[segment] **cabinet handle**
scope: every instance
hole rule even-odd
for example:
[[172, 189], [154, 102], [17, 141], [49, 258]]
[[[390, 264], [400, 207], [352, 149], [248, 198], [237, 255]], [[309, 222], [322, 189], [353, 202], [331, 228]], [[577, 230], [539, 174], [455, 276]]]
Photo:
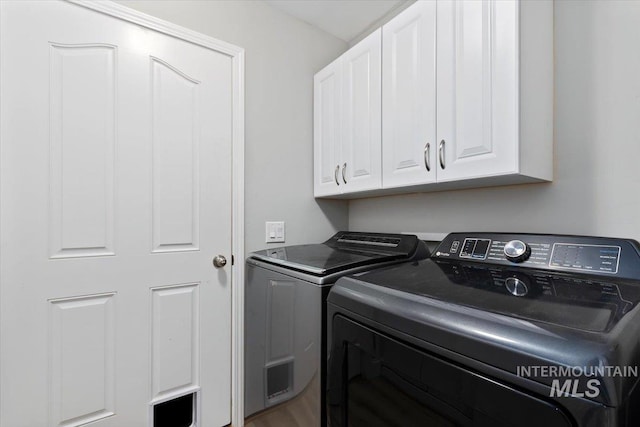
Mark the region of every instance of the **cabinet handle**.
[[444, 155], [445, 145], [445, 141], [444, 139], [440, 141], [439, 148], [439, 159], [440, 165], [442, 169], [445, 169], [445, 162]]
[[344, 182], [344, 184], [347, 184], [346, 175], [345, 176], [347, 164], [346, 161], [343, 166], [342, 173], [342, 178]]
[[335, 181], [338, 186], [340, 185], [340, 183], [338, 179], [338, 174], [340, 167], [341, 166], [337, 165], [334, 172], [334, 177]]
[[429, 172], [431, 170], [430, 161], [430, 143], [426, 143], [426, 145], [424, 151], [424, 159], [426, 170]]

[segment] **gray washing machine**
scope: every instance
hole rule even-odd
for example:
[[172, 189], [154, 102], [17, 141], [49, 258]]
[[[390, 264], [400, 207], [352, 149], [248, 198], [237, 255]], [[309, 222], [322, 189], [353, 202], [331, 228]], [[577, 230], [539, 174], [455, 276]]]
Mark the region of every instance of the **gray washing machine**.
[[273, 248], [252, 253], [247, 260], [247, 269], [245, 315], [245, 417], [281, 404], [286, 415], [279, 419], [297, 417], [296, 413], [303, 414], [305, 426], [324, 425], [324, 375], [326, 360], [326, 297], [332, 284], [342, 276], [402, 262], [426, 258], [429, 253], [426, 244], [413, 235], [348, 232], [339, 232], [324, 243]]

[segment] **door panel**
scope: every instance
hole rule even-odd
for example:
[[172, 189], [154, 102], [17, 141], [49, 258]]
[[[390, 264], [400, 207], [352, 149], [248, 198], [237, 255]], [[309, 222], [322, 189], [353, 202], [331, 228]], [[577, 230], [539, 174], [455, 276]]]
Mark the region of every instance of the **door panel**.
[[114, 217], [115, 211], [114, 188], [115, 178], [113, 165], [115, 144], [116, 88], [115, 47], [107, 45], [64, 45], [50, 44], [50, 128], [51, 150], [50, 227], [51, 257], [57, 258], [114, 255]]
[[156, 58], [151, 58], [152, 113], [153, 179], [153, 252], [195, 250], [199, 249], [198, 241], [199, 231], [199, 175], [197, 166], [199, 139], [199, 106], [197, 100], [201, 87], [200, 82], [190, 77], [168, 64]]
[[526, 392], [462, 365], [457, 364], [378, 332], [338, 314], [332, 317], [332, 340], [328, 371], [327, 406], [331, 426], [344, 427], [397, 427], [412, 426], [449, 427], [505, 427], [509, 426], [530, 427], [567, 427], [575, 424], [558, 403], [542, 396]]
[[53, 425], [81, 425], [106, 418], [115, 414], [115, 385], [114, 381], [115, 353], [115, 294], [104, 294], [49, 301], [50, 340], [48, 349], [51, 358], [50, 409], [50, 418]]
[[437, 3], [438, 35], [437, 59], [438, 117], [438, 155], [443, 157], [438, 166], [438, 182], [518, 172], [518, 51], [518, 2], [487, 1], [477, 2], [446, 0]]
[[199, 292], [200, 288], [199, 284], [185, 284], [152, 289], [152, 385], [154, 399], [164, 399], [173, 392], [182, 390], [186, 392], [197, 386], [199, 374], [199, 362], [198, 339], [199, 335], [198, 308], [200, 304]]
[[341, 183], [338, 179], [341, 151], [341, 60], [337, 59], [314, 76], [314, 193], [316, 197], [328, 195], [340, 194], [342, 190]]
[[344, 186], [343, 192], [360, 191], [381, 188], [381, 30], [378, 30], [345, 53], [342, 58], [343, 92], [342, 96], [344, 109], [342, 113], [343, 121], [342, 154], [340, 165], [341, 169], [339, 178]]
[[383, 187], [387, 188], [435, 182], [436, 178], [436, 50], [436, 1], [423, 1], [414, 5], [399, 15], [383, 27], [383, 40], [382, 131]]
[[0, 170], [2, 257], [0, 264], [1, 425], [15, 427], [52, 426], [78, 426], [93, 421], [95, 426], [149, 426], [152, 403], [197, 391], [199, 426], [218, 426], [230, 423], [231, 327], [230, 273], [212, 267], [212, 256], [231, 252], [231, 181], [232, 65], [230, 56], [70, 3], [52, 2], [1, 2], [2, 100]]

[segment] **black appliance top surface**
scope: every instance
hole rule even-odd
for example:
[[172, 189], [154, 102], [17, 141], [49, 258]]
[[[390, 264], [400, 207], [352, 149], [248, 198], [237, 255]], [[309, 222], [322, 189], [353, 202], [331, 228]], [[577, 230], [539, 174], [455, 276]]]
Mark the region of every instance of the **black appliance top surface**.
[[358, 275], [358, 280], [451, 303], [518, 318], [592, 332], [608, 332], [640, 302], [640, 245], [634, 240], [575, 236], [493, 233], [452, 233], [445, 238], [427, 260]]
[[593, 332], [609, 332], [640, 300], [640, 284], [627, 280], [605, 280], [601, 277], [551, 272], [540, 270], [522, 270], [499, 266], [490, 266], [468, 262], [429, 259], [418, 262], [390, 267], [362, 275], [357, 278], [368, 283], [481, 310], [522, 319]]
[[417, 236], [375, 233], [347, 232], [340, 232], [322, 244], [297, 245], [263, 250], [252, 253], [249, 257], [269, 263], [286, 267], [319, 276], [327, 275], [366, 265], [411, 258], [416, 252], [419, 242]]

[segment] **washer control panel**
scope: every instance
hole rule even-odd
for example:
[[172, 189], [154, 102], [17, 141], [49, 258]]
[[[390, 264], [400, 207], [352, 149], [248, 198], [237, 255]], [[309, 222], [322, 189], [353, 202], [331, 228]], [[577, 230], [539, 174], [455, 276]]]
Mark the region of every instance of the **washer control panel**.
[[432, 257], [442, 259], [455, 259], [492, 264], [506, 265], [573, 272], [580, 272], [634, 278], [640, 277], [640, 245], [635, 240], [579, 236], [498, 233], [452, 233], [445, 238], [434, 252]]
[[570, 269], [581, 270], [593, 270], [613, 273], [617, 273], [619, 266], [621, 246], [593, 245], [583, 245], [560, 243], [556, 243], [553, 248], [550, 262], [552, 266], [562, 267]]
[[[488, 239], [465, 239], [462, 244], [462, 248], [459, 254], [460, 258], [464, 258], [484, 260], [487, 256], [487, 252], [491, 241]], [[457, 247], [456, 245], [452, 244], [450, 251]]]

